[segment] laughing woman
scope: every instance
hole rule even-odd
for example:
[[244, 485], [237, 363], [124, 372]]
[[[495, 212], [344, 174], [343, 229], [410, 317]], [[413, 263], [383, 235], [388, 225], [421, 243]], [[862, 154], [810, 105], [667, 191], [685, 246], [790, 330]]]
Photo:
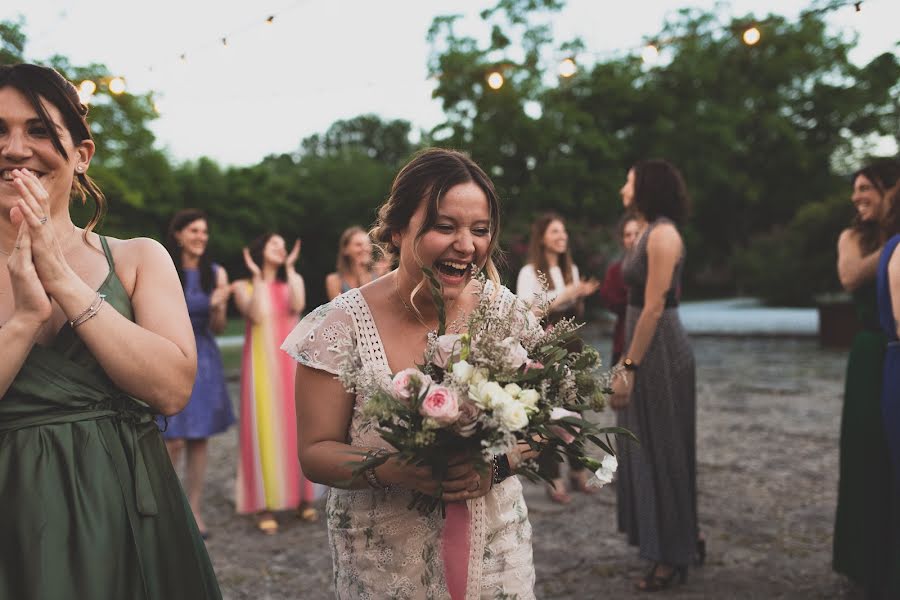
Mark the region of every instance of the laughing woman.
[[[172, 415], [184, 408], [190, 394], [196, 365], [195, 344], [179, 280], [169, 255], [161, 245], [149, 239], [118, 240], [93, 233], [106, 202], [87, 173], [95, 148], [85, 116], [87, 112], [72, 84], [50, 68], [21, 64], [0, 67], [0, 248], [7, 265], [0, 273], [0, 458], [0, 597], [21, 600], [213, 599], [221, 597], [209, 559], [154, 419], [154, 414]], [[73, 223], [69, 210], [70, 197], [92, 198], [96, 207], [90, 223], [82, 230]]]
[[[450, 323], [476, 308], [480, 283], [472, 279], [472, 271], [485, 268], [497, 302], [518, 302], [510, 292], [497, 284], [498, 276], [492, 260], [499, 238], [499, 202], [490, 179], [465, 154], [432, 148], [417, 155], [395, 178], [390, 197], [381, 208], [372, 237], [399, 259], [397, 269], [358, 289], [350, 290], [307, 316], [285, 341], [283, 348], [300, 363], [295, 377], [300, 459], [305, 472], [313, 479], [330, 487], [327, 512], [329, 535], [333, 555], [335, 595], [341, 599], [386, 598], [446, 599], [534, 598], [531, 531], [520, 483], [516, 477], [506, 477], [519, 456], [498, 457], [494, 472], [479, 473], [472, 463], [454, 466], [442, 489], [445, 502], [468, 501], [471, 527], [446, 531], [439, 510], [425, 516], [407, 509], [414, 491], [437, 496], [440, 482], [432, 478], [430, 470], [393, 459], [355, 479], [352, 474], [353, 454], [382, 451], [391, 447], [372, 427], [367, 427], [359, 409], [368, 399], [348, 393], [335, 377], [340, 369], [344, 349], [358, 356], [363, 366], [384, 377], [421, 362], [429, 331], [437, 328], [438, 316], [422, 267], [432, 267], [440, 281]], [[445, 545], [448, 535], [464, 543]]]

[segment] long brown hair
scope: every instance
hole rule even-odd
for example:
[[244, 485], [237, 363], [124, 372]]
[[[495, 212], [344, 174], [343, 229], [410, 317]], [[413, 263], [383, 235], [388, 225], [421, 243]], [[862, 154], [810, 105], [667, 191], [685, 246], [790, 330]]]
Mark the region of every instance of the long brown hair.
[[[549, 273], [549, 266], [543, 241], [546, 231], [552, 223], [558, 221], [565, 227], [565, 221], [561, 216], [555, 213], [550, 212], [542, 215], [536, 219], [532, 225], [528, 251], [528, 262], [539, 272], [545, 275], [549, 289], [555, 289], [555, 285]], [[558, 256], [558, 265], [566, 285], [573, 283], [573, 261], [570, 248], [567, 244], [566, 251]]]
[[[64, 124], [76, 146], [86, 140], [93, 140], [86, 118], [88, 107], [81, 102], [75, 86], [56, 71], [50, 68], [32, 64], [21, 63], [14, 65], [0, 65], [0, 88], [8, 86], [15, 88], [25, 96], [34, 109], [50, 138], [57, 153], [65, 159], [70, 159], [60, 139], [57, 129], [42, 103], [41, 98], [58, 108], [63, 118]], [[89, 195], [94, 201], [93, 215], [84, 229], [83, 239], [87, 242], [87, 234], [95, 228], [106, 212], [107, 203], [104, 195], [94, 181], [85, 173], [75, 172], [71, 195], [80, 198], [82, 205], [86, 203]]]
[[351, 259], [344, 253], [348, 245], [355, 235], [362, 234], [368, 237], [369, 234], [361, 226], [351, 226], [343, 231], [339, 239], [338, 246], [338, 252], [336, 260], [336, 271], [342, 277], [350, 273], [352, 269]]
[[864, 254], [870, 254], [875, 251], [885, 242], [887, 238], [900, 231], [900, 209], [897, 205], [897, 195], [890, 193], [900, 180], [900, 162], [893, 160], [882, 160], [868, 165], [855, 172], [851, 177], [851, 185], [854, 185], [859, 176], [865, 176], [879, 192], [887, 205], [882, 218], [869, 221], [862, 220], [857, 211], [849, 227], [857, 234], [860, 248]]
[[500, 201], [492, 182], [483, 170], [468, 156], [458, 151], [438, 148], [429, 148], [419, 152], [400, 171], [393, 181], [390, 195], [379, 209], [377, 221], [370, 232], [370, 236], [387, 256], [393, 257], [398, 250], [393, 243], [393, 235], [405, 229], [409, 224], [412, 216], [421, 203], [425, 201], [426, 211], [422, 225], [415, 236], [416, 242], [433, 226], [437, 219], [439, 204], [446, 192], [458, 184], [475, 183], [487, 197], [490, 216], [490, 229], [491, 239], [484, 268], [488, 278], [499, 287], [500, 281], [496, 263], [499, 259]]

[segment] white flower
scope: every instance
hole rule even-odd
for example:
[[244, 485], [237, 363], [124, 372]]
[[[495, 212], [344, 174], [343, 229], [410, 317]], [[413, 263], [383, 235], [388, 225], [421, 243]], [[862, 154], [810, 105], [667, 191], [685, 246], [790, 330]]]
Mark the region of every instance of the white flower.
[[483, 383], [488, 381], [489, 372], [486, 368], [482, 367], [476, 367], [473, 372], [471, 378], [470, 383], [476, 385]]
[[600, 468], [595, 472], [594, 476], [589, 483], [594, 487], [601, 487], [613, 481], [613, 477], [617, 469], [618, 465], [616, 457], [612, 455], [606, 455], [602, 460]]
[[519, 396], [522, 391], [521, 387], [514, 383], [508, 383], [503, 389], [511, 396], [515, 398]]
[[500, 347], [506, 350], [506, 354], [504, 358], [506, 367], [510, 370], [515, 370], [525, 364], [528, 359], [527, 351], [516, 338], [510, 336], [505, 338], [500, 344]]
[[579, 418], [582, 416], [575, 412], [559, 407], [554, 407], [551, 411], [549, 416], [551, 420], [558, 420], [562, 419], [566, 417], [574, 417]]
[[495, 398], [502, 394], [508, 396], [503, 390], [498, 383], [491, 381], [486, 381], [480, 384], [470, 385], [469, 392], [469, 396], [480, 409], [493, 408]]
[[493, 408], [494, 415], [500, 422], [503, 427], [511, 431], [516, 431], [524, 428], [529, 424], [528, 415], [523, 405], [504, 392], [502, 397], [494, 397], [495, 402]]
[[461, 360], [453, 363], [451, 370], [453, 375], [457, 382], [464, 384], [469, 383], [476, 369], [471, 364], [464, 360]]
[[532, 411], [537, 410], [537, 403], [540, 398], [540, 394], [537, 390], [531, 389], [525, 389], [518, 394], [517, 399], [524, 405], [527, 410]]

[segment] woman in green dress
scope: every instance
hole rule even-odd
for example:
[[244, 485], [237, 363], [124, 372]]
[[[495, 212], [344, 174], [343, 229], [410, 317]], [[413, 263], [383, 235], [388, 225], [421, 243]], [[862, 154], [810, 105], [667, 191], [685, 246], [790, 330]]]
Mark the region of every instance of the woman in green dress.
[[878, 322], [876, 287], [876, 271], [883, 241], [880, 223], [887, 207], [887, 193], [900, 179], [900, 168], [895, 161], [872, 164], [854, 174], [852, 200], [857, 213], [851, 226], [842, 232], [838, 241], [838, 273], [842, 286], [851, 293], [862, 328], [854, 337], [848, 359], [841, 426], [839, 484], [833, 545], [833, 568], [864, 588], [870, 598], [900, 598], [900, 538], [896, 531], [900, 516], [900, 498], [894, 488], [881, 408], [882, 374], [887, 340]]
[[[184, 408], [191, 391], [196, 365], [194, 339], [179, 280], [167, 251], [149, 239], [115, 240], [92, 232], [104, 208], [103, 194], [86, 174], [95, 148], [75, 87], [52, 69], [26, 64], [0, 67], [0, 250], [8, 267], [0, 270], [0, 466], [0, 597], [21, 600], [156, 600], [221, 598], [210, 562], [154, 420], [154, 414], [172, 415]], [[94, 198], [95, 214], [84, 230], [75, 226], [69, 212], [70, 197]]]

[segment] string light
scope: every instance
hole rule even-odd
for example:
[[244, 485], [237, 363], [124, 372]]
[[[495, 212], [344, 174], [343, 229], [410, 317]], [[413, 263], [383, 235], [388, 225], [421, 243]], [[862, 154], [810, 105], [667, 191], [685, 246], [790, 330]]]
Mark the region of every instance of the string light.
[[228, 46], [228, 42], [227, 37], [222, 37], [221, 39], [221, 43], [223, 47], [227, 47]]
[[759, 42], [761, 38], [761, 33], [759, 29], [755, 26], [751, 26], [744, 31], [742, 37], [744, 43], [749, 46], [753, 46]]
[[573, 58], [567, 57], [560, 62], [558, 69], [559, 74], [561, 77], [568, 78], [574, 76], [577, 71], [577, 66]]
[[487, 82], [489, 87], [494, 90], [499, 90], [503, 86], [504, 82], [504, 78], [500, 72], [493, 71], [488, 74], [487, 78]]
[[856, 13], [860, 13], [861, 11], [862, 2], [860, 1], [856, 1], [858, 2], [854, 2], [854, 8]]
[[123, 78], [119, 77], [113, 77], [109, 82], [108, 87], [110, 92], [116, 95], [119, 95], [125, 92], [126, 88], [126, 84]]
[[641, 55], [644, 63], [649, 64], [655, 64], [659, 57], [659, 49], [655, 44], [651, 43], [646, 46], [643, 50]]
[[275, 17], [275, 15], [270, 15], [266, 20], [265, 22], [270, 25], [274, 23]]
[[91, 80], [85, 80], [80, 83], [79, 88], [79, 92], [88, 96], [93, 95], [98, 87], [95, 82]]

